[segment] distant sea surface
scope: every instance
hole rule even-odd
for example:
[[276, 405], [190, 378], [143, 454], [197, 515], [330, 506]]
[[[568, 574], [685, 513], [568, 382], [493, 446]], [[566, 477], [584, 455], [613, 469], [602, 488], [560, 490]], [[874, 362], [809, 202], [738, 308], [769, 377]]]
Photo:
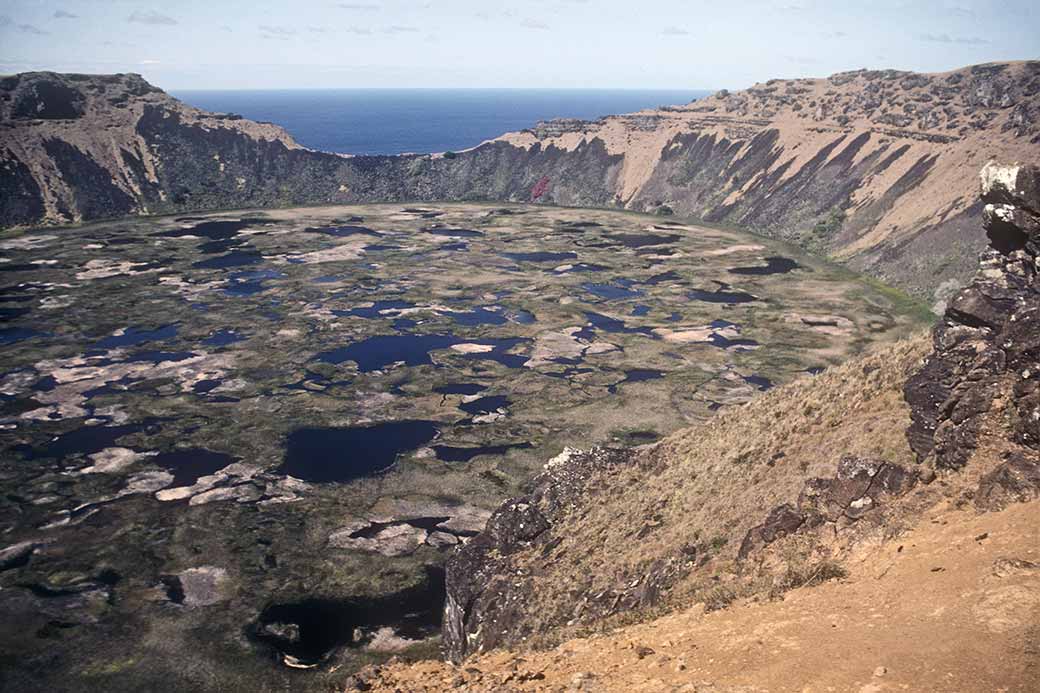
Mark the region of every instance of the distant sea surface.
[[501, 134], [534, 126], [537, 121], [563, 117], [589, 119], [665, 105], [680, 105], [711, 93], [703, 90], [540, 90], [518, 89], [339, 89], [323, 90], [176, 91], [172, 94], [188, 104], [209, 111], [239, 114], [253, 120], [273, 122], [285, 128], [299, 143], [314, 149], [347, 154], [387, 154], [455, 151], [469, 148]]

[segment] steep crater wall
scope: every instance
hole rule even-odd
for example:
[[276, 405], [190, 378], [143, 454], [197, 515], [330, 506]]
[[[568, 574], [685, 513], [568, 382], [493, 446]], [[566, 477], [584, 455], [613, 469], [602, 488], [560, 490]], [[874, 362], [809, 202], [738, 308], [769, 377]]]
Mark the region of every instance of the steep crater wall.
[[968, 182], [987, 160], [1040, 156], [1040, 62], [984, 64], [940, 74], [863, 70], [819, 79], [773, 80], [733, 94], [725, 91], [694, 103], [589, 121], [563, 120], [539, 124], [456, 154], [346, 157], [304, 149], [278, 126], [191, 109], [134, 75], [93, 76], [28, 73], [0, 79], [0, 226], [74, 222], [133, 214], [161, 214], [212, 209], [385, 201], [490, 200], [657, 211], [745, 227], [827, 254], [941, 305], [969, 276], [981, 245], [970, 221], [979, 209]]

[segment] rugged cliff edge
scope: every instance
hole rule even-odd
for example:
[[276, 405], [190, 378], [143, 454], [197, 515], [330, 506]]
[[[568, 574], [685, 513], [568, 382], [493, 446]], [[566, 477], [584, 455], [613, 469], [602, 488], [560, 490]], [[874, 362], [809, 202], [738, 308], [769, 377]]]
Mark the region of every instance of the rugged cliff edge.
[[192, 109], [133, 75], [94, 76], [29, 73], [0, 79], [0, 226], [71, 222], [130, 214], [157, 214], [221, 208], [380, 201], [495, 200], [651, 210], [741, 226], [798, 243], [940, 303], [968, 278], [981, 243], [971, 229], [979, 206], [967, 182], [986, 161], [1040, 156], [1040, 61], [978, 65], [942, 74], [862, 70], [819, 79], [773, 80], [739, 92], [722, 92], [695, 103], [588, 121], [551, 121], [454, 155], [347, 157], [306, 150], [277, 126]]
[[[982, 176], [985, 226], [990, 242], [973, 282], [956, 295], [934, 331], [930, 354], [923, 339], [913, 339], [806, 380], [788, 385], [652, 446], [622, 450], [567, 451], [549, 462], [524, 496], [508, 501], [490, 517], [485, 531], [456, 552], [448, 565], [444, 636], [447, 656], [456, 661], [491, 649], [550, 645], [577, 634], [643, 620], [693, 602], [716, 610], [743, 596], [778, 596], [790, 589], [843, 576], [850, 556], [868, 557], [942, 506], [988, 512], [1040, 498], [1040, 192], [1040, 170], [1033, 166], [985, 167]], [[1039, 605], [1028, 601], [1018, 606], [1027, 612]]]

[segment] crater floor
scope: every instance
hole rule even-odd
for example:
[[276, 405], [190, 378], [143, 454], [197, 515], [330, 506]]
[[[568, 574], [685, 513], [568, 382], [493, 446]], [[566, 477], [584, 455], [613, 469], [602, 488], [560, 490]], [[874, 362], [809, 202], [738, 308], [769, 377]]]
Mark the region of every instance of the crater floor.
[[12, 653], [12, 682], [68, 682], [138, 690], [162, 678], [166, 689], [274, 683], [281, 677], [318, 688], [343, 664], [353, 667], [402, 651], [431, 653], [443, 587], [436, 568], [455, 544], [480, 530], [491, 509], [565, 446], [636, 445], [649, 442], [775, 385], [840, 362], [876, 342], [898, 339], [933, 317], [901, 294], [777, 242], [730, 230], [690, 225], [664, 217], [562, 208], [452, 204], [418, 208], [384, 205], [239, 212], [116, 222], [0, 236], [0, 484], [0, 611], [0, 648]]

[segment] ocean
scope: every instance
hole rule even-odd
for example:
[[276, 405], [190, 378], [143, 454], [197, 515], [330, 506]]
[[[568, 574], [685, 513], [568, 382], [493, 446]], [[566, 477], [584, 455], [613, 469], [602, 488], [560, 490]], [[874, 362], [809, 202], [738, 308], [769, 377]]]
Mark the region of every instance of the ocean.
[[564, 117], [589, 119], [664, 105], [679, 105], [711, 93], [703, 90], [598, 90], [490, 89], [330, 89], [306, 90], [174, 91], [173, 95], [191, 105], [209, 111], [235, 113], [254, 120], [267, 121], [283, 126], [298, 142], [313, 149], [350, 154], [397, 154], [407, 152], [423, 153], [462, 150], [504, 133], [532, 126], [538, 121]]

